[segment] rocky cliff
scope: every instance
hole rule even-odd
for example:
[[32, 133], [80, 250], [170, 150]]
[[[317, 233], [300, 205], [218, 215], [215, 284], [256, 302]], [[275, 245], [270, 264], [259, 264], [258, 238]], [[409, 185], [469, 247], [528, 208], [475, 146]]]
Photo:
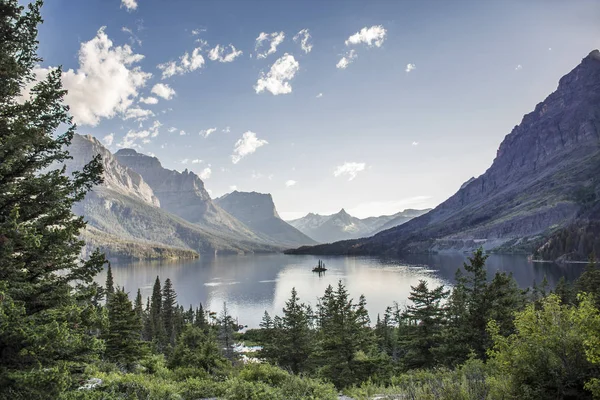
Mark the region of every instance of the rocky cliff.
[[296, 247], [302, 245], [316, 244], [316, 242], [280, 218], [271, 195], [254, 192], [243, 192], [235, 191], [214, 200], [216, 204], [250, 228], [252, 231], [264, 234], [272, 239], [272, 240], [290, 247]]
[[[215, 227], [203, 226], [189, 222], [163, 208], [159, 197], [142, 176], [122, 163], [94, 138], [90, 136], [75, 135], [69, 150], [73, 159], [67, 162], [67, 172], [80, 169], [99, 153], [101, 155], [104, 168], [104, 181], [101, 185], [94, 187], [84, 200], [74, 205], [74, 212], [85, 217], [89, 228], [84, 234], [89, 250], [93, 247], [100, 247], [116, 258], [139, 258], [188, 257], [199, 254], [264, 252], [277, 250], [282, 247], [260, 239], [252, 233], [246, 235], [247, 228], [240, 221], [235, 221], [226, 229], [219, 229], [217, 222], [213, 220]], [[244, 228], [244, 233], [231, 232], [229, 227], [236, 224]], [[235, 219], [221, 210], [228, 221]], [[187, 175], [188, 181], [195, 182], [194, 178]]]
[[300, 249], [295, 253], [336, 254], [395, 254], [408, 252], [469, 250], [479, 246], [492, 250], [500, 248], [506, 252], [514, 248], [531, 249], [553, 230], [571, 224], [581, 213], [583, 204], [577, 193], [594, 190], [600, 169], [600, 54], [597, 50], [591, 53], [573, 70], [560, 80], [557, 90], [540, 103], [505, 137], [490, 168], [482, 175], [464, 184], [457, 193], [430, 212], [395, 228], [384, 231], [370, 238], [336, 243], [331, 245]]

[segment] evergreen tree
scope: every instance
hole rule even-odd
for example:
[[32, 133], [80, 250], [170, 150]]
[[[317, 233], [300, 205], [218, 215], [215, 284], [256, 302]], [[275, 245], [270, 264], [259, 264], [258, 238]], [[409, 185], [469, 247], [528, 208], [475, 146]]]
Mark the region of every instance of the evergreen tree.
[[225, 357], [230, 360], [233, 360], [235, 356], [234, 349], [234, 339], [233, 335], [234, 331], [234, 322], [233, 317], [229, 313], [226, 303], [224, 301], [222, 310], [217, 321], [218, 323], [218, 339], [222, 350]]
[[206, 317], [202, 304], [200, 304], [196, 309], [194, 317], [194, 326], [195, 326], [203, 330], [207, 330], [208, 328], [208, 323], [206, 319]]
[[318, 305], [318, 317], [320, 329], [319, 334], [319, 363], [323, 365], [320, 371], [323, 376], [331, 381], [338, 387], [345, 387], [362, 381], [367, 378], [362, 360], [357, 359], [359, 355], [366, 359], [375, 340], [370, 336], [364, 298], [357, 304], [353, 302], [344, 286], [340, 281], [336, 290], [329, 285]]
[[155, 344], [161, 350], [166, 342], [166, 333], [164, 323], [162, 317], [163, 317], [162, 308], [162, 295], [160, 279], [157, 275], [153, 289], [153, 292], [151, 297], [149, 317], [149, 325], [150, 339], [155, 342]]
[[109, 297], [113, 294], [114, 294], [114, 282], [113, 278], [111, 265], [109, 261], [108, 264], [107, 273], [105, 286], [106, 298], [108, 304]]
[[[140, 326], [142, 331], [143, 331], [144, 325], [144, 313], [142, 299], [141, 292], [139, 288], [138, 287], [136, 298], [134, 304], [134, 310]], [[141, 335], [143, 334], [141, 331]]]
[[583, 292], [588, 293], [593, 296], [596, 302], [596, 307], [600, 308], [600, 268], [597, 264], [594, 254], [590, 255], [589, 261], [584, 271], [575, 283], [575, 288], [577, 292]]
[[141, 322], [136, 314], [128, 297], [123, 288], [115, 290], [114, 295], [109, 298], [108, 317], [109, 322], [108, 331], [105, 335], [106, 345], [106, 354], [109, 359], [124, 366], [129, 369], [138, 360], [143, 356], [143, 347], [140, 338], [142, 327]]
[[310, 325], [312, 312], [311, 308], [300, 302], [296, 291], [293, 287], [290, 298], [284, 305], [280, 333], [277, 338], [279, 343], [277, 347], [277, 361], [279, 365], [287, 369], [288, 368], [294, 373], [298, 373], [304, 371], [307, 362], [313, 351], [313, 340]]
[[92, 186], [101, 182], [101, 165], [97, 157], [80, 171], [67, 175], [65, 168], [58, 167], [69, 157], [66, 149], [76, 131], [63, 100], [66, 93], [61, 84], [61, 68], [53, 69], [44, 80], [36, 83], [25, 101], [19, 100], [23, 88], [34, 80], [33, 67], [42, 61], [37, 55], [37, 26], [42, 22], [40, 12], [42, 1], [35, 1], [25, 10], [18, 0], [0, 0], [0, 289], [2, 300], [0, 304], [0, 397], [17, 398], [55, 397], [72, 382], [72, 373], [97, 355], [100, 347], [97, 339], [91, 335], [98, 323], [98, 309], [91, 300], [97, 300], [98, 290], [91, 282], [105, 262], [104, 256], [97, 251], [86, 261], [78, 259], [84, 244], [78, 235], [85, 226], [84, 219], [72, 214], [72, 206], [83, 198]]
[[169, 367], [174, 369], [177, 368], [199, 368], [213, 374], [219, 373], [227, 369], [228, 361], [221, 355], [217, 342], [213, 336], [204, 332], [202, 329], [188, 324], [178, 338], [177, 343], [169, 359]]
[[166, 337], [169, 343], [174, 344], [176, 336], [175, 328], [176, 312], [177, 307], [176, 298], [176, 294], [173, 288], [170, 278], [166, 278], [162, 292], [162, 319], [164, 326]]
[[441, 303], [448, 296], [450, 292], [445, 290], [443, 285], [429, 291], [427, 281], [421, 280], [416, 287], [411, 286], [411, 292], [408, 299], [414, 304], [408, 306], [403, 316], [411, 323], [407, 336], [402, 338], [405, 346], [408, 350], [404, 359], [405, 365], [410, 368], [431, 368], [436, 364], [434, 348], [440, 343], [440, 338], [441, 332], [444, 322], [444, 308]]

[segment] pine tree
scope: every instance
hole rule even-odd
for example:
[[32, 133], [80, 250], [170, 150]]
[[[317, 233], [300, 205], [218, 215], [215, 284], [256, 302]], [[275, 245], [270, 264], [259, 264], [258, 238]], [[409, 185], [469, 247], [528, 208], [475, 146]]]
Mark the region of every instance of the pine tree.
[[149, 317], [150, 333], [150, 338], [161, 351], [166, 343], [166, 333], [163, 320], [162, 305], [162, 295], [160, 279], [157, 275], [153, 289], [153, 292], [151, 297]]
[[589, 261], [584, 271], [581, 275], [577, 280], [574, 285], [577, 292], [583, 292], [588, 293], [592, 295], [596, 301], [596, 307], [600, 308], [600, 268], [597, 264], [594, 253], [589, 257]]
[[[287, 369], [288, 368], [294, 373], [299, 373], [304, 371], [308, 360], [312, 354], [313, 350], [313, 337], [310, 327], [310, 323], [312, 316], [311, 308], [300, 302], [296, 291], [293, 287], [290, 298], [285, 304], [281, 324], [280, 335], [278, 335], [277, 357], [277, 361], [279, 365]], [[267, 319], [269, 314], [266, 314]]]
[[108, 331], [105, 335], [106, 345], [106, 354], [109, 359], [130, 369], [136, 361], [142, 357], [144, 352], [140, 338], [142, 327], [141, 323], [124, 289], [121, 288], [116, 290], [109, 300], [108, 314], [109, 324]]
[[411, 292], [408, 299], [414, 304], [408, 306], [404, 314], [404, 318], [411, 322], [407, 337], [402, 338], [407, 351], [404, 361], [407, 368], [431, 368], [436, 364], [434, 348], [440, 343], [440, 338], [441, 332], [444, 322], [444, 308], [441, 302], [449, 295], [449, 291], [444, 290], [444, 286], [440, 286], [429, 291], [427, 281], [421, 280], [416, 287], [411, 286]]
[[108, 302], [109, 298], [113, 293], [114, 295], [114, 282], [113, 278], [111, 265], [109, 261], [108, 263], [107, 274], [106, 278], [105, 289], [107, 304], [109, 301]]
[[144, 323], [144, 316], [143, 303], [140, 289], [138, 287], [136, 298], [134, 304], [134, 310], [140, 326], [143, 331]]
[[93, 185], [100, 183], [102, 168], [97, 157], [81, 170], [67, 176], [65, 168], [58, 167], [69, 157], [66, 149], [76, 131], [63, 101], [66, 91], [62, 88], [60, 67], [51, 71], [46, 78], [36, 84], [25, 101], [18, 101], [23, 88], [34, 80], [33, 67], [42, 61], [37, 55], [37, 25], [42, 22], [40, 14], [41, 0], [30, 4], [26, 12], [17, 0], [0, 0], [0, 166], [0, 298], [0, 313], [3, 317], [0, 330], [0, 397], [20, 398], [55, 397], [71, 383], [72, 373], [99, 353], [99, 341], [91, 335], [97, 325], [98, 308], [92, 302], [98, 295], [97, 287], [92, 284], [93, 277], [101, 270], [106, 259], [97, 251], [86, 261], [78, 260], [83, 244], [78, 235], [85, 226], [84, 220], [71, 212], [73, 204], [81, 200]]
[[175, 328], [176, 312], [177, 305], [176, 300], [176, 294], [173, 288], [171, 280], [168, 277], [165, 281], [162, 293], [162, 319], [164, 326], [167, 341], [172, 344], [174, 344], [176, 336]]
[[229, 313], [226, 303], [224, 301], [223, 308], [218, 319], [218, 339], [222, 350], [225, 357], [230, 360], [233, 360], [235, 356], [234, 349], [234, 339], [233, 335], [234, 331], [233, 326], [234, 326], [234, 322], [232, 317]]

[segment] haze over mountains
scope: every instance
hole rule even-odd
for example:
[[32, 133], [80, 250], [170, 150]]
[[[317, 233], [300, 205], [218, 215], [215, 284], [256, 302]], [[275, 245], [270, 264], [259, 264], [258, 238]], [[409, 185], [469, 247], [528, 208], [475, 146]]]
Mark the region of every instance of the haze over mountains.
[[[505, 137], [490, 168], [482, 175], [463, 184], [457, 193], [428, 213], [404, 224], [367, 238], [297, 249], [290, 254], [341, 254], [396, 255], [409, 252], [446, 251], [466, 251], [481, 246], [488, 250], [533, 252], [547, 245], [562, 230], [584, 217], [589, 220], [599, 213], [590, 214], [590, 209], [597, 209], [600, 190], [600, 51], [594, 50], [578, 66], [560, 80], [557, 90], [540, 103]], [[557, 254], [573, 251], [572, 257], [583, 251], [577, 249], [589, 246], [576, 235], [579, 244], [564, 246]]]
[[329, 243], [341, 240], [352, 239], [369, 236], [373, 235], [381, 231], [404, 223], [415, 217], [420, 216], [430, 210], [415, 210], [409, 209], [390, 215], [360, 219], [352, 216], [342, 209], [338, 213], [330, 215], [322, 215], [311, 213], [301, 218], [289, 221], [287, 222], [303, 233], [321, 243]]
[[[73, 158], [67, 164], [67, 173], [80, 169], [96, 155], [100, 154], [104, 168], [104, 183], [92, 189], [83, 201], [76, 205], [74, 211], [88, 220], [88, 227], [84, 235], [89, 251], [99, 246], [110, 257], [138, 258], [193, 257], [199, 254], [271, 252], [315, 242], [279, 218], [269, 194], [255, 199], [268, 199], [267, 207], [271, 209], [271, 217], [266, 220], [269, 226], [261, 226], [260, 221], [246, 220], [253, 228], [248, 226], [216, 204], [209, 196], [201, 179], [195, 174], [186, 170], [182, 173], [163, 168], [158, 159], [141, 154], [131, 149], [122, 149], [113, 155], [95, 137], [75, 135], [69, 150]], [[227, 207], [239, 216], [244, 213], [234, 207]], [[249, 200], [245, 206], [252, 205]]]

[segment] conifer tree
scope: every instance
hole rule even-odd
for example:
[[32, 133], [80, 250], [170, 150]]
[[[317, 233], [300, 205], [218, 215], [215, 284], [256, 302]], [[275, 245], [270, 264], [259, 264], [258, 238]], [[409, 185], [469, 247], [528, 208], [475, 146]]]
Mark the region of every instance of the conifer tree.
[[[290, 298], [284, 305], [280, 333], [278, 336], [277, 355], [277, 361], [279, 365], [296, 373], [302, 372], [305, 368], [308, 360], [312, 354], [313, 350], [313, 337], [310, 327], [310, 323], [312, 316], [312, 312], [310, 307], [300, 302], [295, 288], [293, 287]], [[264, 322], [268, 325], [268, 320]], [[265, 317], [269, 318], [268, 313]]]
[[142, 299], [141, 292], [139, 288], [138, 287], [136, 298], [134, 304], [134, 310], [139, 322], [141, 328], [143, 329], [144, 325], [144, 313]]
[[150, 335], [151, 340], [155, 342], [159, 349], [162, 349], [166, 340], [166, 333], [163, 320], [162, 305], [162, 295], [160, 278], [157, 276], [153, 289], [153, 292], [151, 297], [149, 317]]
[[109, 300], [108, 315], [109, 324], [108, 331], [105, 335], [106, 343], [106, 354], [109, 359], [124, 366], [129, 369], [132, 365], [143, 356], [143, 347], [140, 338], [142, 327], [141, 323], [124, 289], [121, 288], [116, 290]]
[[109, 298], [113, 293], [114, 295], [114, 282], [113, 278], [111, 265], [109, 261], [108, 263], [107, 274], [106, 278], [105, 289], [107, 304], [108, 302]]
[[97, 157], [82, 169], [67, 176], [65, 168], [60, 167], [69, 156], [67, 150], [76, 129], [63, 102], [66, 91], [62, 88], [60, 68], [54, 69], [22, 99], [23, 88], [34, 81], [33, 67], [42, 61], [37, 54], [37, 27], [42, 21], [40, 14], [42, 1], [35, 1], [25, 10], [18, 0], [0, 0], [0, 289], [2, 322], [0, 326], [0, 397], [17, 398], [55, 397], [72, 382], [72, 373], [99, 353], [99, 341], [90, 334], [97, 325], [97, 308], [92, 302], [98, 295], [97, 286], [92, 285], [93, 277], [101, 270], [105, 260], [102, 254], [94, 252], [88, 260], [78, 260], [84, 244], [78, 235], [85, 226], [84, 220], [71, 212], [73, 204], [81, 200], [93, 185], [100, 183], [102, 168]]
[[234, 331], [233, 327], [234, 325], [234, 321], [232, 317], [229, 313], [226, 303], [224, 301], [223, 308], [218, 319], [218, 339], [222, 350], [225, 357], [230, 360], [233, 360], [234, 356], [234, 340], [233, 335]]
[[429, 291], [427, 281], [421, 280], [417, 286], [411, 286], [411, 292], [408, 299], [414, 304], [408, 306], [403, 316], [411, 322], [407, 337], [402, 338], [406, 347], [408, 350], [404, 359], [406, 366], [410, 368], [432, 368], [435, 364], [434, 349], [440, 342], [440, 336], [444, 321], [444, 308], [441, 302], [449, 295], [449, 291], [444, 290], [443, 285]]
[[165, 281], [162, 292], [162, 319], [167, 341], [174, 345], [176, 332], [175, 333], [176, 313], [177, 306], [176, 299], [176, 295], [169, 277]]

